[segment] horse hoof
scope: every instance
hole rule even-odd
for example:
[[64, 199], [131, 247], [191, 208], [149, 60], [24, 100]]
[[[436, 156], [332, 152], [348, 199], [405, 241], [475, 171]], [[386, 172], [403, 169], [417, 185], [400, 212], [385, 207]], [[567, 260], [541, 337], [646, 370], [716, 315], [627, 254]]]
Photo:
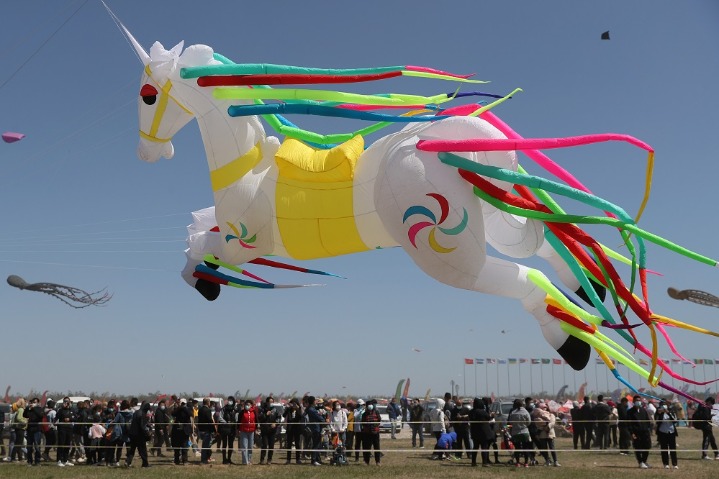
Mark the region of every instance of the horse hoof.
[[[597, 294], [602, 303], [605, 301], [606, 295], [606, 288], [602, 285], [598, 283], [590, 278], [589, 280], [594, 290]], [[578, 296], [588, 304], [591, 305], [593, 304], [590, 299], [584, 288], [581, 287], [574, 293]]]
[[591, 347], [586, 343], [575, 337], [570, 335], [561, 347], [557, 351], [560, 355], [567, 363], [571, 367], [575, 370], [579, 371], [585, 368], [589, 360], [591, 353]]
[[221, 287], [219, 284], [211, 282], [207, 280], [202, 279], [198, 279], [195, 285], [195, 289], [202, 294], [203, 297], [209, 301], [214, 301], [219, 296]]
[[205, 261], [204, 260], [204, 264], [208, 267], [214, 270], [218, 270], [219, 269], [219, 265]]

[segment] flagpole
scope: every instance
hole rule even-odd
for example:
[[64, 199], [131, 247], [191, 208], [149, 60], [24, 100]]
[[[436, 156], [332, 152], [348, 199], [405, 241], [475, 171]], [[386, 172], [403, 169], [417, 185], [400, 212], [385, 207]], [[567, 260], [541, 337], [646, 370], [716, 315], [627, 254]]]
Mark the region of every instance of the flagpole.
[[[518, 369], [519, 373], [518, 372], [519, 384], [519, 395], [522, 396], [522, 388], [521, 369], [521, 362], [518, 362]], [[522, 360], [518, 358], [518, 361], [520, 361]]]
[[474, 396], [477, 397], [477, 375], [476, 360], [475, 358], [474, 370], [475, 394]]
[[[717, 376], [717, 373], [716, 369], [717, 363], [716, 359], [714, 359], [714, 378], [718, 377]], [[716, 394], [718, 390], [717, 387], [717, 382], [715, 382], [715, 392]]]
[[499, 364], [498, 360], [499, 359], [495, 360], [496, 371], [497, 387], [497, 396], [502, 397], [500, 396], [499, 387]]
[[532, 367], [533, 359], [530, 358], [530, 386], [531, 392], [530, 390], [530, 395], [534, 395], [533, 384], [533, 376]]
[[542, 392], [546, 392], [545, 391], [543, 380], [543, 360], [542, 362], [540, 357], [540, 368], [541, 386]]
[[564, 360], [562, 364], [562, 369], [563, 377], [562, 384], [565, 385], [566, 383], [566, 365]]
[[511, 397], [511, 386], [510, 379], [509, 364], [508, 359], [506, 364], [507, 366], [507, 370], [508, 388], [508, 396]]
[[552, 361], [551, 369], [552, 373], [552, 390], [553, 392], [556, 391], [555, 378], [554, 380], [555, 373], [554, 375], [554, 370], [553, 365], [554, 367], [554, 361]]
[[[466, 395], [466, 359], [464, 363], [463, 374], [463, 390], [465, 397]], [[453, 392], [454, 394], [454, 391]]]
[[488, 394], [489, 394], [488, 378], [488, 358], [485, 358], [485, 386], [486, 390], [485, 393]]

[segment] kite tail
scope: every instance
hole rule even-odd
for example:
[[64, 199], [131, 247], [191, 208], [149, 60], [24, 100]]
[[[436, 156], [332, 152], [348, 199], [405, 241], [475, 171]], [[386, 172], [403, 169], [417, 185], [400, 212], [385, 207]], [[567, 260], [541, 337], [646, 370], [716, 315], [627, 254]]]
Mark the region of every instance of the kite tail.
[[[621, 208], [592, 194], [545, 179], [508, 170], [479, 164], [453, 154], [448, 151], [497, 151], [560, 147], [615, 140], [626, 141], [650, 152], [649, 164], [653, 161], [653, 152], [649, 146], [631, 137], [609, 134], [583, 137], [523, 140], [491, 140], [481, 139], [458, 141], [431, 140], [418, 142], [417, 149], [438, 152], [439, 160], [458, 169], [461, 176], [473, 185], [478, 196], [501, 210], [516, 215], [543, 221], [548, 230], [547, 239], [563, 258], [589, 295], [593, 304], [600, 312], [602, 318], [590, 314], [573, 304], [541, 274], [531, 275], [531, 279], [547, 293], [547, 311], [561, 321], [562, 327], [568, 333], [588, 343], [607, 357], [612, 356], [644, 378], [653, 386], [659, 385], [663, 372], [680, 377], [658, 358], [658, 343], [656, 331], [660, 331], [674, 353], [680, 355], [660, 322], [696, 330], [681, 323], [654, 315], [648, 305], [644, 239], [648, 240], [698, 261], [715, 266], [717, 261], [682, 248], [637, 227], [636, 222]], [[631, 255], [632, 271], [630, 287], [626, 286], [600, 244], [576, 225], [583, 224], [606, 224], [617, 228]], [[566, 215], [549, 196], [547, 192], [558, 193], [607, 212], [608, 217]], [[633, 346], [651, 358], [651, 369], [647, 372], [621, 347], [599, 332], [597, 328], [603, 324], [616, 331]], [[588, 280], [588, 276], [608, 289], [613, 299], [621, 324], [617, 324], [613, 317], [593, 292]], [[637, 339], [632, 330], [638, 326], [630, 324], [626, 316], [629, 311], [633, 312], [649, 330], [651, 335], [651, 349], [644, 347]], [[488, 177], [512, 183], [520, 195], [507, 192], [493, 185], [483, 177]], [[633, 293], [637, 281], [641, 291], [641, 299]], [[541, 202], [531, 193], [530, 189], [545, 199], [547, 204]], [[630, 240], [633, 234], [638, 247]]]

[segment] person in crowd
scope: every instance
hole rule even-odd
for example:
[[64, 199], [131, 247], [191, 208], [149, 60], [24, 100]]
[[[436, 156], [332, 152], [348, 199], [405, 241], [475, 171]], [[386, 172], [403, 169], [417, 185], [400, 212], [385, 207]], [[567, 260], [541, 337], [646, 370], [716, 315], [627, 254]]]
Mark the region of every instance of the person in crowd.
[[417, 436], [419, 436], [419, 447], [424, 448], [423, 428], [424, 426], [423, 422], [424, 418], [424, 409], [418, 398], [414, 398], [411, 403], [409, 410], [409, 419], [412, 436], [412, 446], [413, 448], [417, 447]]
[[354, 440], [355, 446], [355, 462], [359, 461], [360, 454], [363, 444], [363, 434], [361, 426], [361, 423], [363, 416], [366, 411], [365, 399], [359, 398], [355, 407], [354, 414], [354, 424], [355, 436]]
[[44, 416], [44, 409], [40, 406], [40, 402], [39, 398], [35, 397], [30, 400], [29, 406], [24, 410], [23, 415], [26, 419], [27, 447], [27, 463], [32, 466], [36, 466], [40, 464], [41, 444], [42, 433], [40, 427], [42, 421]]
[[402, 412], [401, 407], [397, 403], [395, 397], [392, 397], [387, 407], [387, 413], [390, 421], [391, 427], [391, 439], [396, 440], [397, 429], [397, 425], [398, 419], [402, 417]]
[[93, 406], [88, 419], [91, 424], [88, 431], [88, 436], [89, 442], [86, 448], [87, 460], [87, 465], [101, 465], [103, 460], [102, 440], [106, 432], [102, 418], [102, 406], [99, 404]]
[[127, 451], [130, 441], [130, 429], [133, 413], [131, 406], [130, 401], [123, 399], [120, 404], [118, 412], [113, 420], [112, 448], [109, 449], [110, 457], [112, 467], [119, 467], [122, 455], [123, 447]]
[[[538, 465], [538, 461], [536, 459], [535, 447], [538, 447], [537, 434], [537, 430], [536, 426], [533, 421], [529, 423], [528, 429], [530, 437], [529, 447], [530, 465]], [[524, 406], [531, 418], [532, 413], [536, 407], [536, 403], [532, 397], [525, 397], [524, 402]]]
[[678, 426], [683, 427], [687, 427], [686, 414], [684, 408], [679, 400], [674, 400], [670, 408], [677, 418], [678, 422]]
[[113, 435], [114, 431], [114, 427], [113, 423], [119, 407], [115, 399], [110, 399], [107, 404], [102, 413], [102, 420], [106, 430], [106, 432], [101, 442], [103, 460], [106, 466], [110, 466], [114, 464], [115, 448]]
[[579, 415], [579, 421], [583, 424], [581, 440], [581, 449], [590, 449], [594, 428], [594, 416], [589, 396], [585, 396], [583, 399], [583, 403], [580, 408]]
[[73, 428], [73, 414], [71, 408], [71, 402], [69, 398], [64, 396], [62, 406], [57, 412], [56, 418], [57, 420], [57, 434], [58, 438], [57, 445], [57, 465], [62, 467], [75, 465], [69, 459], [69, 451], [72, 440]]
[[154, 413], [154, 429], [155, 427], [153, 446], [152, 450], [153, 454], [159, 457], [165, 457], [162, 451], [163, 444], [166, 448], [169, 446], [168, 427], [170, 423], [170, 416], [167, 409], [167, 404], [165, 398], [159, 401]]
[[571, 422], [573, 443], [573, 447], [575, 450], [581, 448], [584, 435], [584, 424], [581, 420], [581, 415], [580, 406], [578, 401], [572, 401], [572, 408], [570, 411]]
[[221, 419], [218, 425], [218, 429], [220, 434], [220, 446], [222, 454], [222, 464], [233, 464], [232, 457], [237, 427], [237, 409], [235, 403], [235, 397], [229, 396], [226, 403], [223, 407], [220, 416]]
[[593, 406], [592, 411], [593, 418], [596, 422], [595, 428], [596, 432], [596, 439], [595, 443], [598, 448], [603, 450], [607, 448], [610, 442], [609, 431], [609, 420], [611, 413], [611, 408], [604, 400], [604, 396], [600, 394], [597, 397], [597, 403]]
[[178, 401], [177, 405], [172, 413], [173, 421], [171, 432], [171, 443], [174, 454], [174, 465], [185, 465], [188, 461], [188, 445], [193, 428], [193, 418], [192, 413], [188, 407], [186, 399], [182, 398]]
[[622, 397], [617, 408], [619, 436], [619, 443], [620, 455], [628, 455], [631, 442], [631, 434], [628, 419], [628, 411], [631, 406], [630, 405], [627, 397]]
[[[444, 409], [446, 404], [443, 399], [437, 399], [437, 407], [431, 410], [429, 417], [431, 430], [436, 439], [439, 440], [440, 436], [448, 431], [446, 426]], [[432, 456], [436, 459], [441, 459], [441, 455], [435, 452]]]
[[670, 457], [673, 468], [678, 469], [676, 445], [677, 429], [678, 424], [677, 419], [673, 412], [669, 409], [664, 401], [661, 401], [655, 414], [655, 420], [657, 436], [660, 448], [662, 461], [665, 469], [670, 469], [669, 461]]
[[467, 457], [470, 457], [470, 452], [474, 449], [470, 435], [469, 418], [470, 408], [465, 405], [462, 400], [458, 398], [455, 402], [455, 406], [451, 413], [452, 415], [451, 422], [457, 437], [454, 447], [457, 452], [455, 453], [455, 457], [459, 459], [462, 457], [462, 449], [466, 451]]
[[125, 463], [126, 467], [131, 467], [136, 450], [141, 459], [142, 463], [141, 467], [145, 468], [150, 466], [148, 461], [147, 442], [151, 437], [151, 432], [152, 426], [150, 422], [151, 412], [151, 408], [149, 402], [142, 402], [139, 409], [133, 413], [129, 430], [130, 447], [126, 457]]
[[479, 450], [481, 457], [482, 467], [488, 467], [490, 464], [489, 447], [494, 434], [490, 423], [491, 417], [483, 400], [479, 398], [474, 398], [472, 410], [469, 413], [469, 425], [472, 442], [474, 447], [470, 455], [472, 466], [477, 466], [477, 455]]
[[375, 465], [380, 466], [382, 457], [380, 442], [380, 429], [381, 417], [376, 407], [377, 401], [373, 399], [367, 402], [367, 409], [364, 414], [361, 421], [362, 436], [363, 436], [364, 463], [369, 466], [371, 455], [371, 449], [374, 448]]
[[714, 453], [714, 459], [719, 460], [719, 452], [717, 449], [717, 445], [712, 428], [712, 409], [715, 403], [714, 397], [708, 397], [705, 404], [699, 404], [692, 418], [694, 427], [702, 431], [702, 459], [711, 459], [708, 454], [710, 446]]
[[634, 398], [633, 407], [628, 410], [627, 417], [628, 423], [636, 458], [640, 468], [645, 469], [649, 467], [647, 461], [651, 447], [651, 422], [648, 413], [642, 404], [640, 396], [636, 395]]
[[346, 440], [346, 435], [348, 424], [348, 416], [346, 411], [338, 400], [333, 400], [331, 406], [332, 409], [329, 417], [330, 425], [330, 429], [333, 436], [333, 444], [337, 442], [335, 438], [345, 444]]
[[254, 437], [258, 424], [257, 410], [252, 400], [246, 399], [242, 410], [239, 414], [238, 427], [240, 439], [240, 449], [242, 460], [242, 465], [252, 465], [252, 454], [254, 443]]
[[434, 448], [435, 454], [436, 455], [432, 458], [437, 460], [450, 459], [450, 451], [454, 448], [457, 440], [457, 433], [453, 431], [451, 432], [441, 434], [437, 441]]
[[202, 402], [202, 406], [198, 408], [197, 423], [197, 427], [201, 444], [201, 464], [209, 464], [212, 453], [212, 440], [217, 434], [217, 426], [214, 421], [213, 415], [213, 411], [210, 407], [210, 399], [206, 396]]
[[6, 418], [5, 415], [5, 411], [1, 409], [0, 410], [0, 456], [4, 456], [6, 455], [6, 451], [4, 441], [4, 428]]
[[84, 445], [89, 427], [88, 420], [89, 406], [89, 402], [85, 401], [81, 401], [77, 403], [77, 408], [74, 412], [73, 417], [73, 423], [72, 446], [70, 456], [70, 461], [80, 464], [86, 462], [86, 455]]
[[316, 407], [316, 400], [314, 396], [308, 396], [307, 401], [308, 406], [306, 410], [307, 420], [307, 425], [312, 434], [311, 447], [311, 462], [313, 466], [317, 466], [322, 465], [320, 453], [321, 431], [326, 421], [324, 416], [320, 413]]
[[494, 463], [498, 465], [502, 463], [499, 459], [499, 447], [497, 443], [497, 438], [499, 434], [500, 426], [497, 422], [495, 417], [495, 413], [491, 412], [492, 398], [490, 397], [483, 397], [482, 400], [484, 402], [486, 410], [490, 413], [490, 425], [492, 429], [493, 435], [491, 439], [490, 446], [493, 450], [494, 454]]
[[300, 441], [304, 427], [304, 419], [301, 410], [300, 404], [297, 398], [292, 398], [287, 405], [284, 412], [286, 435], [286, 447], [287, 451], [286, 458], [286, 464], [291, 464], [291, 459], [292, 447], [295, 446], [295, 464], [302, 464], [301, 456], [302, 456]]
[[555, 444], [556, 432], [555, 433], [556, 416], [550, 411], [546, 402], [541, 401], [531, 414], [533, 423], [537, 426], [537, 445], [541, 455], [545, 461], [545, 466], [553, 466], [557, 467], [561, 466], [557, 459]]
[[268, 395], [259, 412], [261, 443], [260, 464], [264, 466], [265, 462], [268, 465], [272, 464], [275, 443], [277, 438], [278, 426], [281, 416], [279, 411], [274, 406], [274, 398]]
[[346, 437], [345, 446], [347, 453], [348, 458], [355, 445], [355, 405], [352, 401], [348, 401], [346, 405], [347, 415], [347, 428], [345, 436]]
[[190, 445], [196, 457], [201, 457], [201, 453], [200, 448], [198, 445], [199, 441], [198, 418], [200, 406], [200, 402], [196, 399], [192, 399], [191, 404], [191, 410], [193, 417], [193, 428], [192, 433], [190, 437]]
[[608, 447], [618, 448], [618, 410], [614, 401], [608, 399], [607, 404], [610, 408], [609, 423], [609, 432]]
[[[517, 467], [523, 466], [528, 468], [530, 459], [530, 448], [531, 448], [529, 431], [528, 427], [532, 421], [529, 413], [525, 408], [522, 399], [515, 399], [507, 420], [508, 425], [511, 425], [511, 429], [512, 441], [515, 447], [514, 460]], [[524, 462], [520, 465], [520, 456], [523, 456]]]
[[26, 404], [25, 398], [20, 397], [12, 404], [12, 410], [14, 413], [10, 424], [11, 434], [9, 444], [9, 458], [4, 459], [9, 462], [24, 460], [26, 449], [24, 445], [27, 426], [27, 419], [24, 415]]
[[45, 406], [45, 414], [48, 424], [44, 432], [45, 444], [45, 448], [42, 456], [44, 461], [51, 462], [50, 453], [51, 449], [57, 444], [57, 433], [56, 418], [55, 401], [51, 399], [48, 399]]

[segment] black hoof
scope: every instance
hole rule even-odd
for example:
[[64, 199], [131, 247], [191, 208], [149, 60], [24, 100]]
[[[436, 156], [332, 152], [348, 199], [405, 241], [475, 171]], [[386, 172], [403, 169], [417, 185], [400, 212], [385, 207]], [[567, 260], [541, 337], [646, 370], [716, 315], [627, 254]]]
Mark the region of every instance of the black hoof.
[[[598, 296], [602, 303], [605, 301], [606, 295], [606, 288], [602, 285], [591, 279], [589, 279], [591, 284]], [[588, 304], [591, 305], [593, 304], [590, 299], [588, 295], [585, 291], [583, 287], [581, 287], [574, 293], [578, 296]]]
[[570, 336], [561, 347], [557, 351], [564, 360], [575, 370], [579, 371], [585, 368], [589, 360], [591, 352], [591, 348], [588, 344], [573, 336]]
[[202, 279], [198, 279], [195, 285], [195, 289], [202, 294], [203, 297], [209, 301], [214, 301], [219, 296], [221, 287], [219, 284], [206, 280]]
[[204, 264], [208, 267], [214, 270], [218, 270], [219, 266], [220, 265], [215, 264], [205, 261], [204, 260]]

